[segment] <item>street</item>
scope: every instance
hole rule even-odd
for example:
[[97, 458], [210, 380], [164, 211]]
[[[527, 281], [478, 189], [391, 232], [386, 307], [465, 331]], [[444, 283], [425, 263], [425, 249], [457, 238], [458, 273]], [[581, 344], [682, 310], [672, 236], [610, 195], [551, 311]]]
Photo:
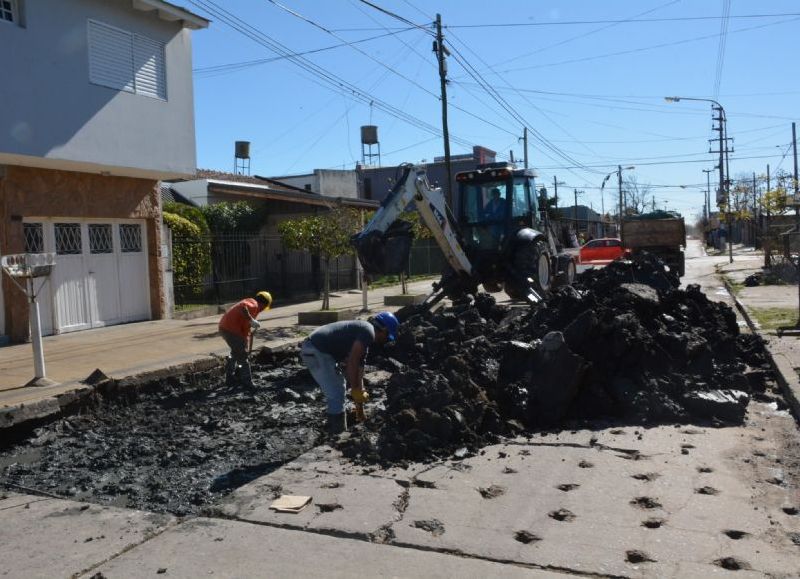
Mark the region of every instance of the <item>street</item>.
[[[6, 491], [0, 503], [6, 525], [0, 531], [8, 576], [53, 576], [57, 568], [63, 575], [121, 577], [167, 573], [171, 576], [192, 577], [201, 571], [223, 576], [258, 574], [266, 565], [280, 576], [348, 576], [367, 568], [375, 575], [408, 576], [486, 576], [705, 577], [710, 576], [793, 577], [800, 566], [800, 499], [800, 438], [792, 415], [767, 398], [751, 401], [745, 422], [736, 426], [704, 424], [617, 424], [549, 430], [505, 439], [474, 452], [460, 452], [438, 460], [381, 466], [347, 458], [347, 437], [333, 447], [323, 444], [234, 489], [231, 494], [204, 506], [199, 516], [177, 519], [168, 512], [152, 514], [101, 504], [49, 497]], [[714, 268], [728, 258], [705, 255], [697, 241], [690, 241], [684, 284], [698, 283], [712, 300], [731, 301]], [[268, 507], [280, 494], [310, 495], [313, 504], [297, 514], [278, 513]], [[298, 550], [325, 552], [327, 561], [285, 555]], [[25, 559], [12, 556], [23, 548], [28, 554]], [[168, 489], [169, 470], [162, 469]], [[206, 441], [205, 453], [214, 452]]]

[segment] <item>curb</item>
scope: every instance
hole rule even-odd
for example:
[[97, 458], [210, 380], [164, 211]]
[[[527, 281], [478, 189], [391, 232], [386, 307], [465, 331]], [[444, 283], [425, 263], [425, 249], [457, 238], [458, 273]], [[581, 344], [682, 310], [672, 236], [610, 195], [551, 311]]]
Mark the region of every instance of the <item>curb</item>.
[[763, 336], [759, 328], [755, 323], [744, 305], [733, 292], [732, 288], [724, 276], [719, 276], [734, 302], [737, 309], [744, 319], [751, 331], [761, 337], [764, 341], [771, 367], [776, 376], [783, 395], [787, 402], [796, 421], [800, 422], [800, 378], [785, 356], [778, 354], [783, 360], [779, 363], [770, 346], [770, 340]]

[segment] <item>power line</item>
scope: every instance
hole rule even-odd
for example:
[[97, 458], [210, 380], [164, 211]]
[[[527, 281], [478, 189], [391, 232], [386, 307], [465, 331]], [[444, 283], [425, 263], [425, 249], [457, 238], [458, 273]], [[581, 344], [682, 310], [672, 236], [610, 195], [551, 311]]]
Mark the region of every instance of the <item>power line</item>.
[[[725, 18], [725, 16], [699, 16], [697, 17], [671, 17], [640, 19], [635, 18], [631, 19], [613, 20], [587, 20], [544, 22], [485, 23], [481, 24], [455, 25], [449, 25], [445, 28], [482, 28], [505, 27], [539, 27], [596, 24], [628, 24], [695, 21], [714, 20], [719, 20]], [[799, 17], [800, 13], [775, 13], [771, 14], [757, 14], [729, 16], [730, 19], [751, 19], [785, 17]], [[352, 31], [365, 29], [347, 29]]]
[[576, 35], [547, 46], [538, 49], [531, 52], [513, 57], [504, 61], [506, 64], [526, 57], [535, 55], [550, 49], [561, 46], [580, 39], [596, 34], [600, 32], [631, 21], [637, 17], [646, 15], [659, 10], [667, 6], [680, 2], [682, 0], [671, 0], [671, 1], [644, 12], [637, 14], [633, 17], [616, 22], [607, 24], [582, 34]]
[[[643, 162], [629, 161], [638, 166], [667, 165], [690, 163], [708, 163], [709, 159], [700, 159], [696, 160], [665, 161], [655, 162]], [[600, 168], [613, 168], [618, 166], [618, 162], [614, 164], [594, 164], [577, 167], [549, 166], [537, 167], [537, 169], [544, 170], [558, 170], [571, 168], [576, 169], [585, 167]], [[779, 156], [775, 154], [774, 155], [744, 156], [731, 158], [730, 161], [761, 159], [770, 159]]]
[[378, 39], [396, 35], [402, 32], [412, 30], [412, 28], [406, 28], [401, 30], [373, 36], [359, 40], [346, 42], [301, 52], [296, 52], [286, 56], [278, 56], [266, 58], [249, 60], [210, 66], [194, 68], [193, 73], [198, 74], [202, 74], [233, 71], [247, 68], [298, 56], [303, 56], [322, 52], [342, 47], [366, 42]]
[[724, 62], [730, 15], [731, 4], [730, 0], [723, 0], [723, 15], [720, 24], [720, 30], [715, 79], [713, 94], [715, 100], [718, 99], [721, 82], [723, 66]]
[[[211, 0], [188, 0], [193, 4], [207, 11], [225, 24], [257, 43], [280, 55], [287, 57], [294, 64], [310, 75], [310, 80], [336, 92], [367, 104], [373, 103], [376, 107], [390, 115], [400, 119], [413, 126], [428, 133], [441, 136], [441, 129], [397, 108], [373, 95], [367, 93], [355, 85], [333, 74], [302, 56], [294, 56], [294, 52], [284, 45], [220, 6]], [[472, 142], [454, 136], [454, 140], [466, 147], [472, 147]]]
[[[642, 52], [705, 40], [719, 37], [719, 33], [715, 34], [706, 35], [664, 43], [620, 51], [560, 61], [507, 69], [499, 71], [501, 73], [506, 73], [571, 64]], [[732, 31], [734, 33], [739, 33], [792, 22], [800, 20], [800, 17], [793, 18], [766, 24], [743, 28]]]

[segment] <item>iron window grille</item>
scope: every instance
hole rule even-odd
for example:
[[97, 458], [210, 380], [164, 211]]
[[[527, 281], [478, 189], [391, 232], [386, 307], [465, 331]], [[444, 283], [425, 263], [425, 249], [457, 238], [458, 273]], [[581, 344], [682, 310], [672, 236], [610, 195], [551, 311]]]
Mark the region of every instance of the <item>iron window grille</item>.
[[121, 251], [124, 253], [137, 253], [142, 251], [142, 244], [141, 225], [137, 224], [120, 224], [120, 231]]
[[25, 253], [44, 253], [43, 223], [24, 223], [23, 225]]
[[54, 227], [55, 237], [56, 253], [59, 255], [82, 254], [82, 244], [81, 225], [77, 223], [56, 223]]
[[109, 224], [90, 224], [88, 227], [90, 251], [93, 254], [104, 254], [113, 253], [113, 245], [112, 226]]

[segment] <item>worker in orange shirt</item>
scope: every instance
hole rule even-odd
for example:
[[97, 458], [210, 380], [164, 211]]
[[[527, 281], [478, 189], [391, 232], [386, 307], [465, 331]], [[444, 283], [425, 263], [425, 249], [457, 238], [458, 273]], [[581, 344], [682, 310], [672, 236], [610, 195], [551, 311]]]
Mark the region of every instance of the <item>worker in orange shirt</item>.
[[263, 311], [270, 309], [272, 302], [272, 297], [270, 293], [265, 291], [259, 291], [254, 298], [245, 298], [230, 308], [222, 317], [219, 323], [219, 332], [230, 348], [231, 352], [226, 361], [226, 385], [232, 385], [237, 376], [246, 387], [253, 387], [251, 368], [248, 358], [248, 342], [252, 332], [261, 327], [256, 318]]

